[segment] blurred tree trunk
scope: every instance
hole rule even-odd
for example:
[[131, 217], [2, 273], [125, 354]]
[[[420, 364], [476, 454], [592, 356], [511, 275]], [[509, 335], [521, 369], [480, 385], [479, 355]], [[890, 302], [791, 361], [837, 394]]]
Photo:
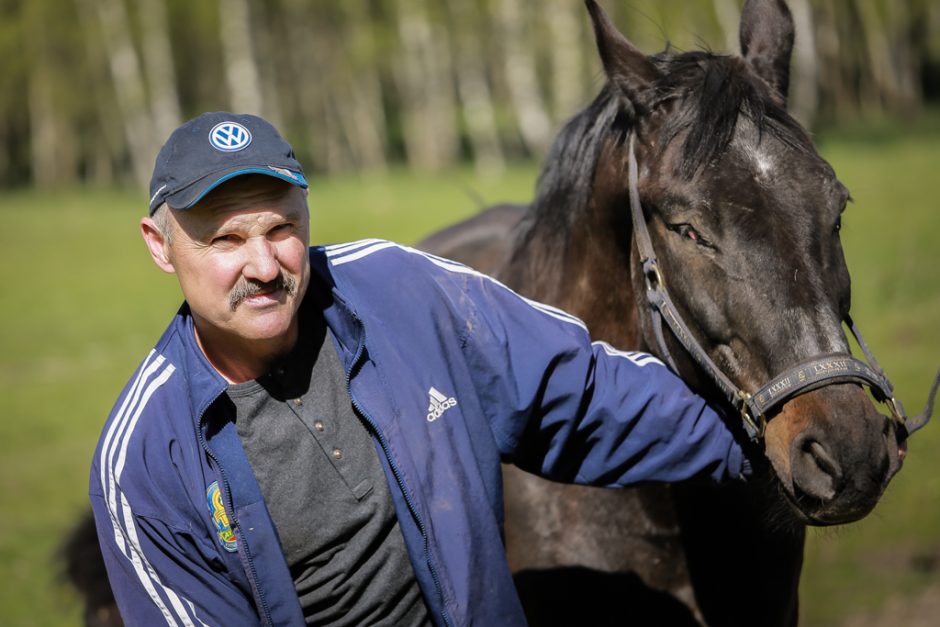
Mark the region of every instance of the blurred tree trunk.
[[137, 4], [142, 23], [146, 26], [142, 29], [142, 53], [148, 81], [154, 126], [157, 137], [165, 140], [181, 122], [179, 99], [167, 20], [167, 14], [165, 0], [143, 0]]
[[403, 137], [409, 164], [417, 169], [434, 170], [455, 163], [458, 152], [458, 137], [456, 127], [456, 112], [451, 71], [452, 66], [445, 33], [430, 22], [426, 0], [398, 0], [397, 4], [397, 22], [400, 45], [400, 57], [396, 73], [402, 110]]
[[378, 55], [375, 44], [376, 36], [366, 0], [346, 0], [342, 3], [345, 31], [345, 46], [348, 71], [343, 73], [348, 89], [347, 101], [340, 109], [348, 137], [355, 156], [355, 165], [358, 169], [377, 170], [386, 170], [387, 126], [382, 100], [382, 90], [378, 72]]
[[818, 58], [813, 11], [808, 0], [789, 0], [789, 5], [793, 16], [795, 28], [795, 45], [792, 66], [789, 105], [792, 115], [806, 127], [811, 129], [815, 121], [819, 104], [819, 86]]
[[505, 162], [500, 142], [491, 91], [487, 79], [483, 50], [479, 40], [487, 31], [485, 17], [475, 7], [477, 2], [473, 0], [449, 0], [451, 19], [451, 29], [454, 34], [454, 50], [457, 86], [468, 139], [472, 149], [477, 170], [482, 176], [496, 175], [504, 170]]
[[96, 14], [101, 31], [101, 41], [108, 59], [110, 72], [123, 125], [133, 176], [139, 185], [147, 187], [151, 174], [151, 169], [162, 138], [157, 138], [153, 131], [153, 124], [139, 58], [131, 38], [131, 26], [123, 0], [79, 0], [84, 4], [91, 3], [89, 9]]
[[77, 165], [74, 133], [68, 117], [69, 112], [55, 97], [60, 87], [56, 73], [58, 66], [50, 49], [49, 18], [48, 3], [43, 0], [35, 0], [24, 8], [26, 42], [31, 70], [28, 74], [27, 100], [29, 117], [31, 168], [33, 183], [39, 187], [49, 187], [54, 185], [73, 182], [77, 177]]
[[860, 21], [862, 41], [866, 55], [865, 59], [871, 82], [871, 91], [866, 103], [874, 112], [882, 112], [885, 106], [899, 101], [901, 97], [899, 84], [894, 72], [891, 47], [884, 27], [885, 19], [880, 13], [875, 0], [851, 0]]
[[496, 14], [499, 26], [498, 31], [504, 58], [504, 64], [511, 105], [515, 114], [523, 141], [530, 154], [539, 158], [544, 155], [551, 140], [552, 127], [539, 86], [532, 42], [526, 38], [524, 29], [522, 0], [496, 0]]
[[549, 46], [551, 57], [551, 76], [553, 120], [557, 123], [574, 115], [585, 103], [585, 71], [581, 54], [583, 32], [582, 27], [584, 10], [580, 3], [575, 3], [568, 0], [550, 0], [547, 4], [545, 13], [549, 28]]
[[[58, 137], [59, 126], [56, 117], [49, 66], [40, 62], [29, 75], [28, 103], [30, 130], [31, 168], [33, 183], [38, 187], [49, 187], [57, 183], [60, 173]], [[38, 47], [33, 39], [32, 48]]]
[[259, 71], [255, 57], [250, 12], [247, 0], [219, 0], [219, 21], [221, 42], [231, 109], [235, 113], [249, 113], [266, 117], [274, 117], [265, 108], [265, 103], [259, 78]]
[[309, 162], [303, 165], [320, 170], [328, 170], [328, 157], [326, 151], [326, 135], [329, 131], [323, 104], [323, 94], [326, 90], [323, 74], [319, 67], [328, 67], [329, 58], [318, 56], [320, 46], [316, 45], [327, 35], [321, 29], [318, 21], [311, 18], [306, 0], [285, 0], [284, 24], [287, 39], [286, 46], [292, 53], [285, 58], [291, 69], [292, 83], [292, 98], [304, 132], [304, 144], [309, 154]]
[[922, 90], [920, 86], [921, 63], [914, 49], [915, 29], [914, 15], [910, 2], [894, 0], [886, 4], [887, 17], [885, 29], [889, 38], [889, 43], [892, 54], [890, 58], [898, 90], [898, 100], [891, 107], [905, 114], [913, 114], [919, 110], [922, 100]]
[[829, 103], [834, 118], [839, 119], [852, 106], [850, 89], [845, 80], [843, 59], [844, 53], [840, 42], [839, 17], [834, 0], [819, 0], [816, 12], [816, 32], [817, 50], [819, 57], [819, 71], [818, 84], [821, 90], [821, 101]]
[[940, 62], [940, 4], [934, 0], [927, 0], [926, 5], [926, 10], [927, 16], [925, 22], [925, 26], [926, 34], [925, 39], [927, 43], [927, 52], [930, 59], [935, 62]]
[[[265, 63], [262, 71], [258, 71], [258, 81], [262, 98], [262, 107], [260, 115], [265, 118], [277, 128], [281, 128], [284, 123], [283, 114], [282, 93], [280, 77], [284, 69], [282, 63]], [[270, 25], [273, 21], [273, 15], [264, 15], [268, 19], [262, 24], [253, 20], [253, 35], [257, 43], [256, 51], [260, 58], [265, 60], [280, 59], [283, 55], [283, 42], [273, 31]]]
[[86, 85], [88, 90], [92, 92], [91, 100], [93, 127], [85, 133], [86, 137], [92, 137], [92, 141], [85, 140], [81, 157], [86, 164], [85, 179], [104, 186], [110, 185], [127, 173], [117, 172], [116, 165], [127, 147], [120, 113], [114, 96], [104, 51], [98, 35], [97, 19], [89, 3], [79, 0], [76, 5], [85, 62], [90, 69]]

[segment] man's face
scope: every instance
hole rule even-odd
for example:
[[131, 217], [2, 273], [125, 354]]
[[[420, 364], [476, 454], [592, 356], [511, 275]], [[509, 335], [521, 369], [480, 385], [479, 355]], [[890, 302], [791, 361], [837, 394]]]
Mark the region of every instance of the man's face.
[[172, 236], [168, 245], [164, 242], [168, 267], [160, 266], [177, 274], [182, 291], [192, 311], [199, 340], [210, 359], [231, 347], [237, 350], [249, 346], [254, 350], [291, 344], [296, 336], [295, 316], [309, 282], [309, 220], [304, 190], [267, 177], [238, 177], [215, 190], [191, 209], [171, 212]]

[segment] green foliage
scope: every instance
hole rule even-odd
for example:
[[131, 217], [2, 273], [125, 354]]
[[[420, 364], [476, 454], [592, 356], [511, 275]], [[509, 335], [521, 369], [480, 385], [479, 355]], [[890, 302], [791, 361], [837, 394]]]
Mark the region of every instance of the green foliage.
[[[146, 193], [78, 188], [63, 193], [7, 193], [0, 196], [5, 229], [0, 230], [0, 326], [0, 394], [6, 405], [0, 428], [0, 578], [0, 624], [13, 627], [78, 626], [80, 618], [75, 600], [59, 579], [55, 552], [68, 528], [86, 508], [87, 471], [99, 430], [117, 393], [179, 305], [176, 280], [154, 269], [135, 230], [146, 204]], [[844, 242], [854, 282], [853, 313], [910, 410], [920, 410], [933, 372], [940, 363], [940, 283], [938, 279], [940, 215], [936, 209], [940, 188], [934, 165], [940, 161], [940, 115], [916, 127], [872, 129], [822, 137], [822, 150], [856, 198], [845, 218]], [[803, 624], [809, 627], [838, 624], [848, 613], [880, 606], [886, 598], [928, 583], [919, 563], [940, 550], [940, 458], [931, 454], [940, 444], [940, 425], [933, 424], [913, 439], [910, 458], [871, 517], [840, 532], [810, 533], [802, 590]], [[313, 241], [330, 242], [376, 236], [411, 242], [445, 224], [475, 212], [479, 204], [531, 199], [535, 169], [515, 166], [499, 180], [479, 181], [466, 169], [430, 177], [395, 171], [385, 176], [312, 178], [311, 198]]]

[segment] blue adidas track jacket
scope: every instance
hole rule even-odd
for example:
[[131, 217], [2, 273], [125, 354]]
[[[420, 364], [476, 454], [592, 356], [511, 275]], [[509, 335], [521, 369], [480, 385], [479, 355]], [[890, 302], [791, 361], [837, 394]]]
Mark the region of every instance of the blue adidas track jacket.
[[[312, 276], [305, 302], [319, 302], [346, 370], [352, 402], [372, 431], [416, 576], [437, 625], [522, 625], [526, 622], [503, 554], [501, 460], [557, 481], [619, 487], [642, 481], [675, 481], [702, 474], [718, 479], [740, 477], [747, 462], [720, 418], [657, 360], [646, 354], [620, 352], [603, 343], [592, 343], [582, 322], [559, 310], [530, 301], [465, 266], [384, 241], [371, 240], [311, 250]], [[191, 316], [185, 304], [122, 392], [104, 428], [92, 466], [90, 493], [103, 552], [121, 613], [128, 625], [303, 625], [301, 610], [276, 532], [236, 432], [223, 378], [211, 367], [195, 342]]]

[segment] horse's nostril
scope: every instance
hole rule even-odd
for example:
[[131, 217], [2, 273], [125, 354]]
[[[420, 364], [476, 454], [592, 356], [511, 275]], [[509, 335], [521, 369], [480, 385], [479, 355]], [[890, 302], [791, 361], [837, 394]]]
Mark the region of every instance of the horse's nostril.
[[804, 438], [793, 448], [792, 465], [792, 471], [794, 486], [800, 493], [822, 502], [830, 501], [836, 496], [842, 481], [842, 471], [838, 463], [824, 446], [817, 440], [810, 438]]
[[821, 471], [829, 475], [835, 479], [841, 478], [841, 472], [837, 463], [830, 455], [823, 445], [816, 441], [812, 441], [804, 447], [807, 452], [812, 458]]

